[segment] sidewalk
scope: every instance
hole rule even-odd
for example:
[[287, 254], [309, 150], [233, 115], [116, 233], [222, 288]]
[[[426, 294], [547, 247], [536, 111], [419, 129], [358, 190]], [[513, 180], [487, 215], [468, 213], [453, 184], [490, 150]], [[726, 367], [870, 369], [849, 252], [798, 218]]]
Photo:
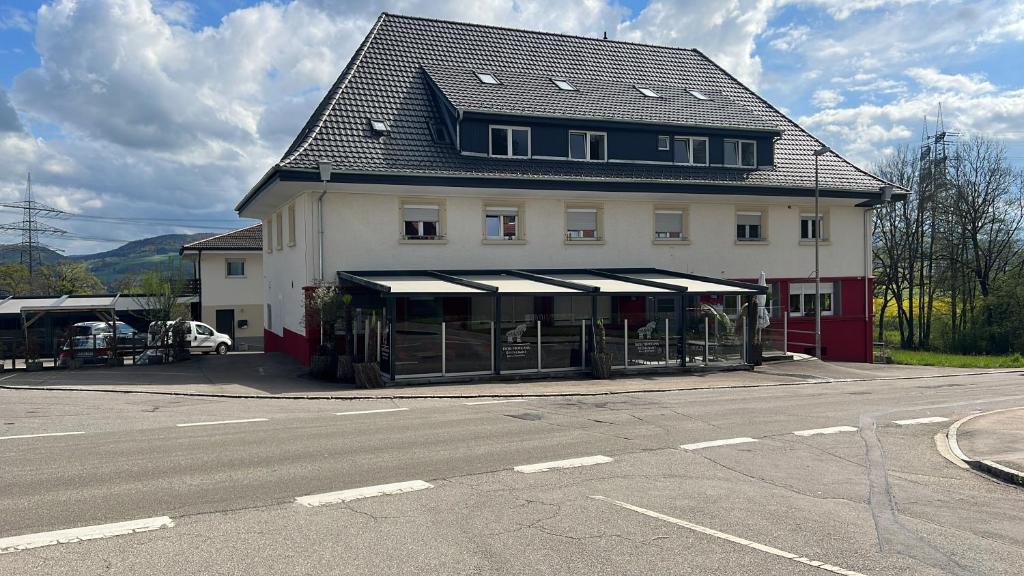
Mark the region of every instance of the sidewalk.
[[828, 363], [814, 359], [771, 363], [751, 371], [678, 374], [621, 374], [609, 380], [558, 378], [516, 381], [478, 381], [466, 383], [412, 385], [394, 385], [379, 389], [359, 389], [336, 383], [313, 380], [306, 375], [303, 367], [284, 355], [256, 353], [234, 353], [226, 356], [199, 356], [189, 361], [166, 365], [111, 368], [101, 367], [13, 374], [0, 377], [0, 388], [49, 389], [256, 398], [373, 399], [384, 398], [451, 398], [596, 395], [644, 392], [797, 385], [817, 383], [929, 378], [986, 373], [1013, 372], [1009, 370], [976, 370], [887, 365]]
[[1012, 483], [1024, 486], [1024, 407], [989, 412], [964, 418], [953, 425], [948, 432], [949, 443], [953, 453], [971, 467]]

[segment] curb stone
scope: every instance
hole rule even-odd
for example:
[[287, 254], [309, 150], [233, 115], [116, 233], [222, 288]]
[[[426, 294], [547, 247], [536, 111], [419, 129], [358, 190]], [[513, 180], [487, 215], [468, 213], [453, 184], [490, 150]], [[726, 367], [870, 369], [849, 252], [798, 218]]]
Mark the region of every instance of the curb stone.
[[947, 438], [949, 446], [953, 454], [971, 468], [978, 471], [995, 477], [1006, 482], [1020, 486], [1024, 486], [1024, 472], [1018, 471], [989, 460], [979, 460], [969, 457], [961, 450], [957, 441], [957, 434], [960, 427], [967, 422], [977, 417], [1013, 410], [1022, 410], [1024, 407], [1015, 407], [985, 412], [968, 416], [954, 423], [947, 432]]

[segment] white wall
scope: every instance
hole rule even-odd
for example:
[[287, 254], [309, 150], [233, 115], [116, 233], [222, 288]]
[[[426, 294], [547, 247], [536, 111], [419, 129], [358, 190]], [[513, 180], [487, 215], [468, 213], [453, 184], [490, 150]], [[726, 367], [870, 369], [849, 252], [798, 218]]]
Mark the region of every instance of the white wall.
[[[316, 202], [308, 193], [300, 193], [279, 207], [283, 229], [281, 249], [277, 247], [274, 213], [264, 216], [264, 231], [273, 230], [274, 235], [268, 244], [264, 239], [264, 274], [262, 285], [264, 302], [270, 305], [272, 318], [266, 318], [266, 307], [264, 307], [264, 326], [281, 337], [285, 327], [294, 332], [303, 333], [303, 287], [311, 284], [316, 274], [314, 232], [316, 217], [314, 210]], [[289, 229], [288, 204], [295, 204], [295, 245], [289, 245]], [[268, 221], [274, 223], [268, 229]]]
[[[217, 309], [233, 309], [235, 313], [235, 320], [248, 320], [247, 328], [235, 328], [235, 338], [261, 338], [263, 326], [263, 254], [259, 252], [226, 251], [224, 252], [202, 251], [199, 255], [200, 260], [202, 315], [204, 322], [215, 327]], [[241, 259], [245, 261], [245, 277], [227, 277], [227, 261], [229, 260]]]

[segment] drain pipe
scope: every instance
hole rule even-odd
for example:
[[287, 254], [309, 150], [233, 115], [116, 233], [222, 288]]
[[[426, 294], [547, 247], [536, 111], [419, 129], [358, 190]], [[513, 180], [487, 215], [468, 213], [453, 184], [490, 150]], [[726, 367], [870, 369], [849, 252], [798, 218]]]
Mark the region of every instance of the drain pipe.
[[318, 206], [319, 230], [319, 249], [318, 253], [319, 267], [319, 279], [323, 282], [324, 276], [324, 223], [323, 200], [327, 190], [327, 185], [331, 178], [332, 170], [332, 165], [331, 161], [319, 161], [318, 163], [322, 186], [321, 192], [317, 200]]

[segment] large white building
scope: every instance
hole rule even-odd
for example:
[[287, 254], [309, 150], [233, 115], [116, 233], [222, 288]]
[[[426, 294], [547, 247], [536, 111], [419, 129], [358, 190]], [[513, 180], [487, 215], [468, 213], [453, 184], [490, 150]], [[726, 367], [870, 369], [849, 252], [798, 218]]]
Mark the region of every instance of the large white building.
[[[355, 335], [368, 356], [384, 354], [393, 376], [451, 374], [452, 330], [467, 330], [467, 339], [489, 348], [467, 372], [497, 372], [517, 362], [501, 347], [507, 332], [536, 336], [529, 361], [543, 370], [542, 351], [560, 337], [554, 327], [584, 325], [600, 317], [624, 350], [624, 367], [640, 356], [636, 330], [651, 326], [665, 333], [665, 364], [686, 363], [706, 303], [726, 312], [734, 324], [754, 289], [725, 279], [753, 281], [765, 270], [771, 289], [770, 305], [777, 324], [783, 315], [794, 334], [814, 328], [814, 237], [820, 234], [824, 357], [865, 361], [871, 356], [871, 209], [893, 193], [887, 184], [831, 152], [820, 155], [820, 211], [814, 212], [815, 154], [822, 144], [698, 51], [383, 14], [280, 162], [270, 169], [238, 205], [240, 215], [264, 221], [265, 347], [306, 359], [319, 338], [305, 320], [303, 290], [320, 278], [339, 282], [359, 297], [362, 326]], [[410, 335], [405, 348], [430, 349], [438, 342], [440, 360], [404, 355], [396, 334]], [[572, 356], [560, 364], [582, 368], [586, 339], [581, 335]], [[793, 336], [789, 350], [804, 352], [814, 340]], [[490, 337], [475, 336], [490, 322]], [[504, 304], [481, 297], [505, 296]], [[589, 294], [591, 303], [571, 300]], [[686, 274], [706, 277], [704, 285]]]

